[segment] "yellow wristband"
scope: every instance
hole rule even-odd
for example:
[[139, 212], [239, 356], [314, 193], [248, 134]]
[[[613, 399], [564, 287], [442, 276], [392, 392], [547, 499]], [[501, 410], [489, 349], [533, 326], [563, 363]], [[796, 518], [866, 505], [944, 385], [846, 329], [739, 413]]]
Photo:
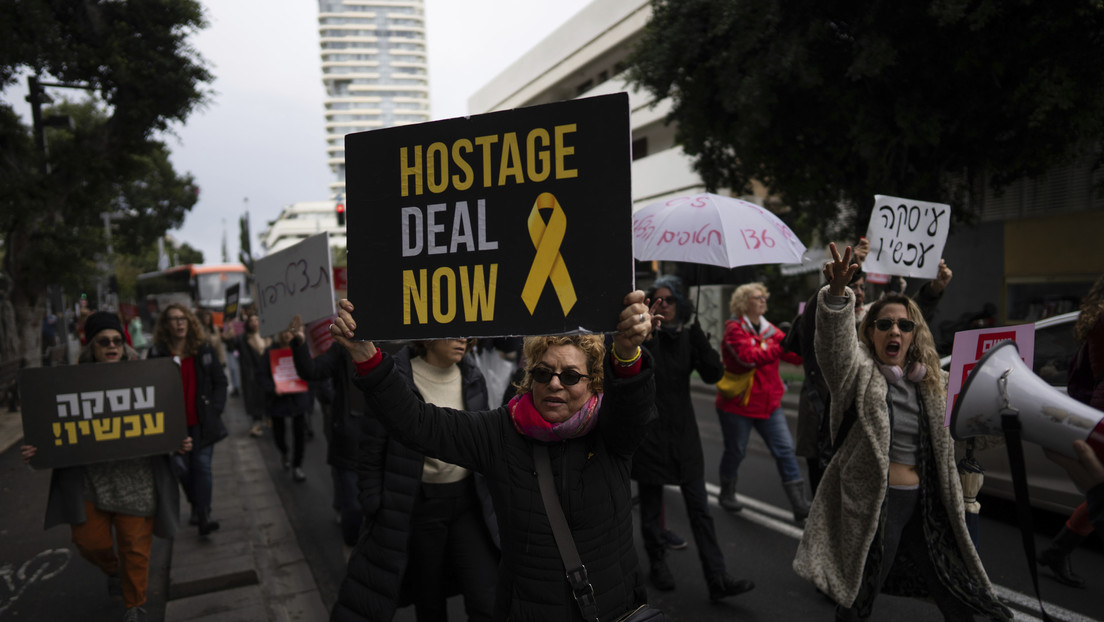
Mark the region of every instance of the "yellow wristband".
[[640, 358], [642, 354], [640, 346], [637, 346], [635, 355], [626, 360], [619, 357], [616, 351], [616, 348], [611, 348], [613, 359], [622, 366], [631, 366]]

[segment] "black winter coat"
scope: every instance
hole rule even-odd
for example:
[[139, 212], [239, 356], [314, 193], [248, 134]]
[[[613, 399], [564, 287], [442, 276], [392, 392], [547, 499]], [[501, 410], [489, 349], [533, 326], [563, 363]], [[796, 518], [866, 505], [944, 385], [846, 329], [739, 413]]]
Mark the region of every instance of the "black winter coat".
[[714, 350], [700, 326], [696, 323], [676, 331], [661, 329], [653, 333], [653, 337], [643, 345], [651, 354], [655, 364], [657, 421], [653, 424], [633, 457], [632, 476], [636, 481], [652, 484], [675, 484], [699, 480], [704, 477], [704, 462], [699, 431], [690, 395], [690, 374], [696, 370], [704, 382], [714, 384], [723, 377], [724, 367], [718, 352]]
[[362, 394], [354, 386], [352, 382], [355, 370], [352, 360], [345, 348], [336, 343], [316, 358], [312, 358], [305, 342], [297, 339], [292, 345], [294, 363], [298, 375], [304, 380], [316, 382], [332, 379], [332, 396], [330, 426], [327, 451], [327, 464], [348, 471], [356, 470], [358, 449], [364, 412], [364, 400]]
[[[224, 369], [220, 363], [214, 350], [209, 344], [203, 344], [195, 356], [196, 388], [196, 406], [198, 423], [200, 427], [199, 438], [193, 438], [193, 450], [213, 444], [225, 438], [229, 434], [221, 418], [226, 403], [228, 382]], [[155, 343], [147, 355], [148, 359], [174, 356], [167, 345]]]
[[265, 416], [265, 392], [259, 380], [260, 376], [264, 374], [264, 370], [269, 368], [267, 359], [263, 359], [263, 353], [258, 353], [248, 342], [246, 333], [235, 337], [226, 342], [228, 350], [237, 352], [241, 366], [242, 393], [247, 414], [254, 420], [259, 420]]
[[[365, 393], [370, 411], [378, 416], [386, 428], [409, 446], [423, 448], [428, 455], [483, 473], [487, 480], [501, 532], [502, 556], [496, 589], [495, 619], [517, 621], [576, 621], [582, 619], [565, 578], [565, 572], [539, 492], [532, 451], [535, 440], [516, 432], [506, 406], [490, 411], [459, 411], [421, 403], [397, 370], [394, 359], [385, 356], [379, 366], [356, 383]], [[633, 541], [629, 474], [632, 455], [655, 417], [655, 391], [650, 354], [644, 354], [644, 369], [633, 378], [619, 379], [606, 360], [606, 389], [596, 429], [582, 438], [549, 444], [553, 475], [563, 509], [594, 590], [601, 621], [613, 620], [647, 600]], [[362, 560], [352, 559], [349, 572], [366, 569]], [[382, 526], [378, 520], [367, 528], [366, 538]], [[366, 515], [374, 508], [364, 507]]]
[[[393, 618], [396, 608], [412, 603], [411, 582], [417, 578], [405, 576], [409, 530], [415, 500], [418, 496], [426, 454], [406, 446], [390, 435], [372, 410], [362, 420], [362, 433], [357, 464], [360, 501], [367, 526], [350, 558], [348, 570], [332, 614], [333, 621], [361, 620], [388, 621]], [[464, 404], [471, 410], [482, 411], [489, 407], [485, 379], [470, 357], [465, 356], [459, 364]], [[412, 349], [405, 347], [391, 359], [397, 372], [421, 402], [422, 397], [414, 385], [411, 366]], [[485, 482], [479, 477], [476, 489], [482, 496], [484, 515], [493, 540], [498, 543], [498, 530]], [[345, 349], [335, 345], [330, 350]]]
[[[266, 413], [271, 417], [292, 417], [302, 414], [310, 414], [313, 410], [313, 397], [310, 390], [298, 393], [276, 394], [276, 385], [272, 373], [271, 365], [265, 366], [262, 372], [257, 375], [259, 383], [265, 391], [266, 407]], [[282, 349], [281, 346], [271, 345], [264, 353], [263, 360], [269, 361], [271, 351]]]

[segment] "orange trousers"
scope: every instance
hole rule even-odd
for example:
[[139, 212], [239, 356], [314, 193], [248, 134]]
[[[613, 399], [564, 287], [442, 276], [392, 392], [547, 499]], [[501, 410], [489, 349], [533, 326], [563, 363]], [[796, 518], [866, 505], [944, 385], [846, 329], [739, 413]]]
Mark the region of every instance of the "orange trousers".
[[146, 602], [150, 554], [153, 535], [153, 518], [101, 511], [91, 502], [85, 501], [84, 505], [86, 520], [83, 524], [71, 526], [73, 541], [81, 555], [109, 575], [120, 575], [124, 603], [127, 608], [140, 606]]

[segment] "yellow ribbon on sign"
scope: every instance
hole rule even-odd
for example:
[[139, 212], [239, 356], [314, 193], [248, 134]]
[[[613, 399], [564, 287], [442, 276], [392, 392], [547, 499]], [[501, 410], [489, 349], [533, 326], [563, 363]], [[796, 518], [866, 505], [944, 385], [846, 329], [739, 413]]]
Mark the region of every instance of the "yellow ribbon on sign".
[[[578, 300], [567, 269], [559, 250], [566, 233], [566, 215], [552, 193], [545, 192], [538, 196], [529, 215], [527, 223], [529, 235], [536, 251], [535, 256], [521, 294], [523, 300], [532, 315], [535, 310], [546, 281], [551, 281], [565, 316]], [[553, 210], [546, 225], [543, 219], [540, 210]]]

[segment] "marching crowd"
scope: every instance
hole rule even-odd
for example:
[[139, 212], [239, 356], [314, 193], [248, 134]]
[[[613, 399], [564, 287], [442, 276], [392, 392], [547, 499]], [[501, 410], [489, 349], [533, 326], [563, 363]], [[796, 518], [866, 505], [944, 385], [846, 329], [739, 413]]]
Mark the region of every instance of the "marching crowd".
[[[788, 334], [768, 319], [770, 291], [761, 283], [741, 284], [732, 294], [720, 352], [709, 341], [677, 276], [663, 275], [649, 289], [627, 293], [607, 335], [532, 336], [497, 357], [515, 371], [507, 388], [482, 370], [467, 339], [419, 341], [387, 355], [370, 340], [372, 327], [357, 327], [351, 302], [340, 301], [329, 350], [312, 357], [299, 318], [272, 339], [260, 335], [258, 315], [247, 311], [242, 334], [215, 327], [210, 314], [173, 303], [160, 312], [145, 358], [169, 357], [179, 365], [188, 432], [176, 453], [53, 470], [45, 526], [68, 523], [78, 552], [107, 575], [109, 592], [123, 598], [126, 620], [143, 620], [151, 537], [172, 538], [180, 517], [179, 489], [191, 507], [188, 521], [205, 537], [217, 537], [211, 464], [213, 445], [228, 435], [221, 418], [231, 384], [244, 403], [254, 437], [271, 434], [294, 481], [306, 480], [302, 464], [315, 399], [322, 406], [326, 453], [349, 564], [331, 615], [334, 621], [385, 621], [412, 604], [420, 622], [447, 620], [446, 599], [460, 593], [470, 620], [662, 620], [664, 614], [648, 605], [647, 585], [662, 592], [677, 589], [665, 555], [688, 544], [665, 526], [665, 485], [679, 487], [710, 599], [732, 598], [755, 588], [752, 578], [733, 576], [721, 550], [708, 500], [702, 442], [690, 396], [692, 375], [718, 387], [715, 406], [725, 448], [717, 469], [722, 510], [739, 513], [738, 475], [752, 429], [762, 437], [775, 462], [795, 523], [804, 528], [792, 569], [837, 604], [836, 620], [868, 620], [880, 593], [932, 599], [946, 620], [1011, 619], [1011, 612], [998, 601], [967, 527], [953, 440], [942, 419], [947, 383], [928, 323], [953, 274], [946, 265], [912, 298], [894, 292], [868, 297], [861, 265], [867, 246], [839, 250], [832, 244], [822, 287], [813, 293]], [[1087, 501], [1040, 559], [1064, 583], [1085, 585], [1068, 561], [1076, 543], [1104, 520], [1104, 469], [1091, 449], [1080, 443], [1077, 460], [1055, 456], [1087, 494]], [[96, 311], [84, 319], [81, 364], [141, 359], [117, 314]], [[1104, 409], [1104, 283], [1102, 276], [1084, 300], [1078, 330], [1096, 379], [1088, 403]], [[804, 367], [795, 444], [782, 409], [782, 361]], [[296, 372], [311, 391], [279, 394], [269, 363], [272, 350], [289, 348]], [[638, 562], [632, 523], [636, 503], [647, 570]], [[30, 460], [37, 448], [24, 444], [22, 458]]]

